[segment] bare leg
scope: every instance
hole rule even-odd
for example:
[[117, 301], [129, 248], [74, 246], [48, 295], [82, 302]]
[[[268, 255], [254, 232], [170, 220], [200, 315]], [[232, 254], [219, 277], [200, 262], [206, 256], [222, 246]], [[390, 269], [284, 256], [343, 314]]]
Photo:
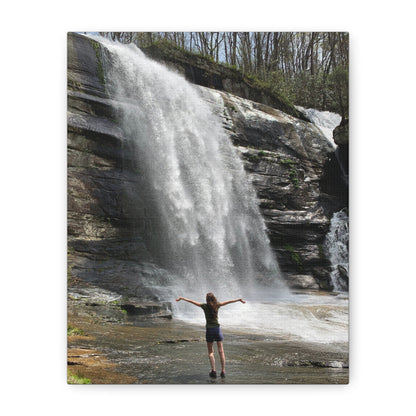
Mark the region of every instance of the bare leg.
[[209, 359], [212, 371], [215, 371], [215, 360], [213, 346], [213, 342], [207, 342], [208, 352]]
[[222, 371], [223, 372], [225, 373], [225, 355], [223, 346], [223, 342], [221, 341], [217, 341], [217, 345], [220, 358]]

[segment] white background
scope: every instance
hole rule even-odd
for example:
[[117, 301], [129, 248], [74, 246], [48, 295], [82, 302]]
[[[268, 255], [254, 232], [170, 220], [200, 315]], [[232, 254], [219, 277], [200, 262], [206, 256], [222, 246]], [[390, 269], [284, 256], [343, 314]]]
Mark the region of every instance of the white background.
[[[352, 415], [356, 412], [408, 414], [406, 410], [413, 408], [415, 364], [413, 339], [415, 279], [413, 241], [415, 233], [413, 172], [415, 164], [414, 97], [414, 24], [410, 1], [284, 1], [185, 1], [130, 2], [126, 1], [38, 1], [7, 2], [1, 13], [1, 96], [0, 210], [1, 226], [1, 360], [0, 371], [2, 407], [9, 414], [71, 415], [76, 414], [176, 414], [226, 412], [258, 415], [266, 413], [298, 415]], [[350, 385], [343, 386], [67, 386], [66, 377], [66, 32], [83, 30], [182, 31], [214, 30], [269, 31], [350, 31], [350, 120], [351, 310]]]

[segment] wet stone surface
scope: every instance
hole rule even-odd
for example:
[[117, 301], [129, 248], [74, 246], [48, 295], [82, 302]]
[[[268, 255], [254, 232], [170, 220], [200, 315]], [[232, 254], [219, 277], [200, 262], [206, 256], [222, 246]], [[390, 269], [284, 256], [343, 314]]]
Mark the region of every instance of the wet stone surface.
[[[225, 337], [224, 346], [226, 357], [226, 378], [209, 379], [210, 371], [203, 326], [189, 325], [177, 320], [129, 315], [125, 312], [109, 315], [103, 314], [104, 306], [97, 307], [72, 299], [68, 299], [68, 324], [84, 331], [85, 336], [68, 336], [68, 368], [71, 372], [75, 367], [86, 377], [90, 377], [93, 384], [286, 384], [347, 384], [349, 375], [348, 364], [348, 347], [344, 344], [323, 344], [296, 342], [277, 337], [253, 335], [242, 332], [233, 332], [223, 328]], [[94, 360], [88, 364], [76, 351], [92, 351], [90, 358]], [[218, 376], [220, 371], [219, 357], [215, 346], [215, 354]]]

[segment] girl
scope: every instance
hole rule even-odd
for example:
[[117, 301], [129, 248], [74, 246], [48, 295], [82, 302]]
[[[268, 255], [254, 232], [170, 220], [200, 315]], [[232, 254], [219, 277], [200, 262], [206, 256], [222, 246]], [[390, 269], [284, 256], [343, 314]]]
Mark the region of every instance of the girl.
[[178, 301], [183, 300], [202, 308], [204, 310], [206, 321], [206, 339], [208, 350], [208, 354], [211, 366], [211, 371], [209, 374], [211, 378], [216, 378], [215, 361], [213, 347], [213, 342], [216, 341], [220, 358], [222, 371], [221, 372], [221, 377], [225, 378], [225, 356], [222, 342], [224, 338], [218, 320], [218, 309], [222, 306], [239, 301], [242, 303], [247, 303], [242, 299], [231, 300], [219, 303], [213, 293], [208, 293], [206, 296], [206, 303], [201, 303], [181, 297], [175, 300]]

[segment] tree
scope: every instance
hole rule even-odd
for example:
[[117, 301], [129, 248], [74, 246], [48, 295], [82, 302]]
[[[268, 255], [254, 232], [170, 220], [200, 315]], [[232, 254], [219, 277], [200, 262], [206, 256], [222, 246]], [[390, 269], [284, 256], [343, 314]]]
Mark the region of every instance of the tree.
[[218, 63], [223, 63], [241, 70], [242, 74], [255, 76], [272, 90], [288, 96], [294, 103], [304, 106], [311, 106], [318, 109], [335, 111], [346, 117], [348, 116], [348, 76], [349, 54], [349, 34], [344, 32], [102, 32], [101, 34], [115, 41], [126, 43], [134, 42], [138, 47], [146, 47], [163, 40], [183, 49], [206, 56]]

